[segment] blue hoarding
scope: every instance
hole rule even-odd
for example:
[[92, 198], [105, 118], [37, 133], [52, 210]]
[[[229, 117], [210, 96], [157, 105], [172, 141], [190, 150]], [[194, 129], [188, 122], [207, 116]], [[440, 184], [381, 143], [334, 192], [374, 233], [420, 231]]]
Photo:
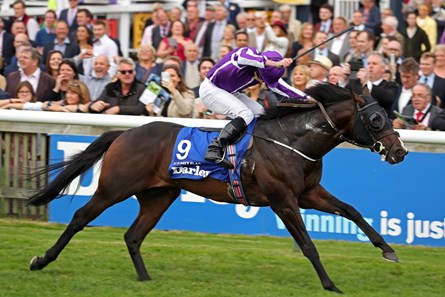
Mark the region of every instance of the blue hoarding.
[[[409, 154], [403, 163], [392, 166], [379, 160], [379, 156], [366, 150], [336, 148], [325, 157], [322, 185], [335, 196], [356, 208], [371, 225], [390, 243], [438, 246], [445, 246], [445, 223], [444, 180], [445, 154], [413, 152]], [[185, 230], [214, 233], [224, 233], [285, 236], [289, 236], [283, 224], [269, 208], [245, 207], [241, 205], [225, 204], [202, 198], [192, 193], [183, 191], [176, 201], [164, 215], [156, 228], [164, 230]], [[368, 241], [367, 237], [350, 221], [338, 216], [311, 210], [302, 210], [302, 217], [312, 238], [357, 241]], [[49, 220], [53, 222], [68, 223], [76, 210], [87, 202], [96, 189], [100, 168], [100, 164], [86, 173], [79, 185], [72, 185], [68, 190], [68, 194], [77, 191], [75, 196], [69, 195], [51, 202]], [[89, 136], [50, 135], [50, 159], [52, 163], [66, 159], [87, 147], [96, 138]], [[131, 198], [110, 208], [90, 224], [93, 225], [127, 227], [132, 223], [138, 213], [139, 207], [136, 199]]]

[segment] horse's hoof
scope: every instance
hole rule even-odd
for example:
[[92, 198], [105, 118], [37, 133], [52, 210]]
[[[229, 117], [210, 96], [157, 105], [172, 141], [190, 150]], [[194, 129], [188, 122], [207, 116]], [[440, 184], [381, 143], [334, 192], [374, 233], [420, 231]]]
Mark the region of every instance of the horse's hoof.
[[384, 256], [382, 257], [388, 261], [396, 263], [399, 263], [399, 259], [396, 254], [395, 252], [385, 252], [381, 254]]
[[32, 271], [39, 270], [41, 269], [38, 264], [39, 257], [35, 256], [31, 259], [30, 264], [30, 270]]

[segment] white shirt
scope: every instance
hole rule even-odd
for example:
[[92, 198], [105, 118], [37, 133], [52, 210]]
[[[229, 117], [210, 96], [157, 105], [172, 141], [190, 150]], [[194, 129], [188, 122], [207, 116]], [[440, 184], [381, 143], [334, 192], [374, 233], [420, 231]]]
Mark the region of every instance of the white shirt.
[[39, 25], [35, 19], [33, 18], [29, 18], [26, 26], [29, 39], [33, 41], [35, 40], [37, 34], [40, 29]]
[[18, 70], [20, 71], [20, 80], [21, 82], [26, 81], [30, 81], [28, 82], [32, 85], [34, 92], [37, 92], [37, 89], [39, 80], [41, 73], [41, 72], [40, 68], [37, 68], [37, 70], [35, 72], [28, 76], [24, 73], [22, 69]]
[[399, 98], [398, 106], [398, 110], [401, 112], [406, 105], [407, 105], [410, 100], [412, 96], [412, 89], [406, 89], [403, 87], [402, 86], [402, 90], [401, 94]]
[[427, 80], [426, 84], [431, 88], [432, 88], [434, 83], [435, 75], [434, 73], [433, 73], [428, 76], [423, 75], [420, 77], [418, 82], [423, 83], [425, 83], [425, 78], [427, 78]]
[[[116, 43], [109, 37], [105, 33], [100, 39], [96, 40], [93, 44], [93, 55], [95, 56], [104, 55], [108, 57], [110, 65], [110, 68], [108, 72], [111, 78], [115, 74], [117, 67], [116, 63], [114, 61], [114, 57], [118, 55], [118, 49]], [[94, 61], [93, 64], [94, 66]]]
[[330, 49], [330, 51], [339, 56], [340, 56], [340, 52], [341, 50], [346, 37], [347, 37], [347, 34], [344, 34], [338, 37], [333, 39]]
[[200, 77], [198, 67], [199, 61], [198, 60], [193, 63], [190, 63], [192, 62], [186, 61], [184, 80], [185, 84], [191, 89], [192, 89], [200, 85]]
[[144, 30], [140, 45], [142, 45], [147, 44], [152, 45], [152, 34], [153, 28], [156, 26], [153, 24], [151, 25], [146, 27]]
[[376, 81], [373, 82], [368, 80], [367, 82], [367, 86], [369, 90], [370, 93], [372, 90], [372, 88], [375, 84], [376, 86], [381, 85], [379, 84], [383, 81], [383, 77], [382, 79], [380, 79]]

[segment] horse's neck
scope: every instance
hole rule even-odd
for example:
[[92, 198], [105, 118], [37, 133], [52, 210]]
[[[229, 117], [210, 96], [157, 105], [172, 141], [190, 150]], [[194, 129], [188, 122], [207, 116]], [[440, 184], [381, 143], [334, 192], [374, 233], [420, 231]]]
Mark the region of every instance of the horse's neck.
[[[319, 109], [286, 116], [275, 121], [273, 129], [269, 130], [271, 134], [270, 137], [286, 144], [291, 144], [293, 148], [300, 150], [308, 156], [318, 160], [338, 145], [343, 142], [339, 134], [331, 126], [321, 111]], [[338, 130], [343, 133], [349, 128], [348, 125], [352, 117], [350, 111], [350, 103], [342, 102], [332, 106], [327, 109], [328, 114]]]

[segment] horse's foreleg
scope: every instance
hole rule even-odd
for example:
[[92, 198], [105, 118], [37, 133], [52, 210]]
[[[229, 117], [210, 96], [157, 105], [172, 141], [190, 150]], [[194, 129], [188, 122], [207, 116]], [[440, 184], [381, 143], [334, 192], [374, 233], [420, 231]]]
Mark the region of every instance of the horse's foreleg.
[[149, 280], [151, 279], [147, 271], [140, 252], [140, 247], [147, 234], [151, 231], [160, 219], [162, 215], [179, 195], [180, 191], [179, 189], [165, 188], [163, 189], [154, 189], [145, 191], [136, 195], [140, 205], [140, 212], [134, 222], [125, 235], [125, 241], [138, 276], [141, 281]]
[[341, 201], [327, 191], [320, 185], [316, 189], [308, 193], [305, 193], [304, 198], [300, 200], [300, 206], [304, 208], [312, 208], [317, 210], [342, 216], [354, 222], [367, 236], [375, 247], [381, 248], [383, 257], [388, 260], [394, 262], [400, 262], [395, 252], [386, 242], [381, 235], [377, 233], [373, 227], [369, 223], [365, 221], [361, 214], [352, 206]]
[[292, 236], [296, 241], [300, 247], [305, 257], [307, 257], [311, 262], [318, 275], [324, 289], [338, 293], [342, 293], [335, 285], [329, 277], [320, 260], [318, 252], [307, 231], [298, 208], [298, 206], [272, 207], [273, 210], [281, 219]]
[[82, 207], [76, 211], [71, 221], [54, 246], [47, 251], [43, 257], [35, 257], [30, 261], [30, 270], [40, 270], [47, 266], [50, 263], [56, 260], [58, 256], [76, 233], [82, 230], [90, 222], [98, 216], [106, 209], [117, 202], [110, 203], [110, 202], [105, 200], [101, 195], [96, 192], [90, 201]]

